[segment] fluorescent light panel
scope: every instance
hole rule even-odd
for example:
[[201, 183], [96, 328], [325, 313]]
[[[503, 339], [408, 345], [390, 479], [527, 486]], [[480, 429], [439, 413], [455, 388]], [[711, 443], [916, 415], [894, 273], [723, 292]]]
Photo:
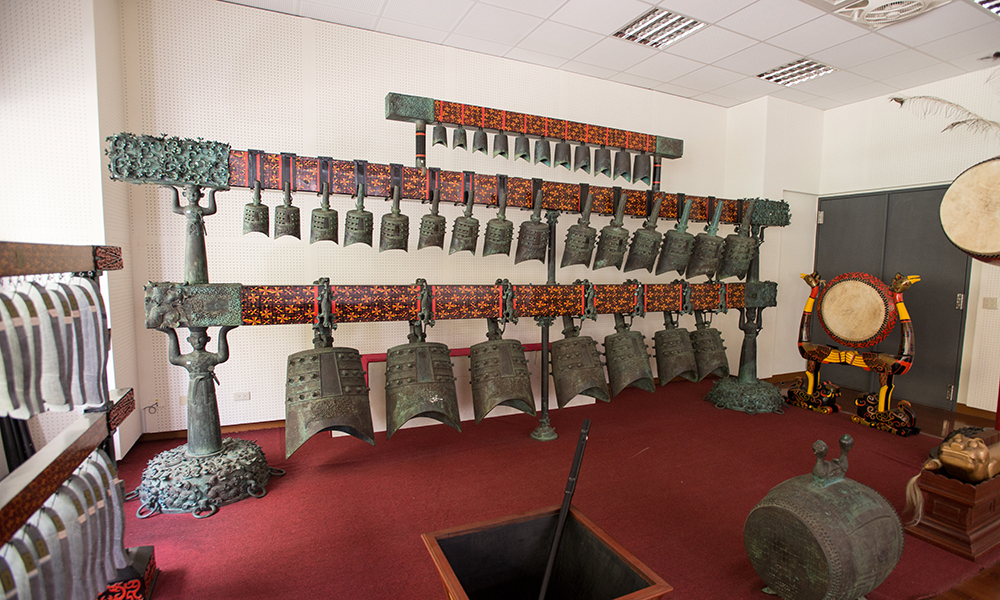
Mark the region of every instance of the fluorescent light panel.
[[757, 77], [773, 83], [789, 86], [834, 72], [835, 68], [804, 58], [797, 60], [760, 74]]
[[620, 30], [614, 34], [615, 37], [656, 48], [662, 48], [692, 33], [705, 26], [705, 24], [690, 18], [668, 12], [661, 9], [654, 8]]
[[978, 0], [978, 4], [997, 15], [1000, 16], [1000, 0]]

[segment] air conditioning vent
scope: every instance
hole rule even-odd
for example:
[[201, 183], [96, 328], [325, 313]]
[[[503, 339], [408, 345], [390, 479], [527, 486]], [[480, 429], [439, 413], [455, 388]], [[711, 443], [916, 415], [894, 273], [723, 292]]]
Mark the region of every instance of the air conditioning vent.
[[696, 20], [659, 9], [654, 8], [641, 16], [614, 34], [615, 37], [656, 48], [661, 48], [673, 43], [705, 26], [705, 24]]
[[833, 12], [854, 22], [872, 29], [877, 29], [903, 21], [948, 3], [952, 0], [857, 0], [834, 10]]

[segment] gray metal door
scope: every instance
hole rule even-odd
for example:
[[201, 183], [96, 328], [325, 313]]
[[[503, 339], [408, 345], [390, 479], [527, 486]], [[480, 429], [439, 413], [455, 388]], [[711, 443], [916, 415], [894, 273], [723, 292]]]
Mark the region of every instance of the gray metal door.
[[[914, 325], [916, 348], [913, 366], [908, 373], [895, 378], [894, 400], [902, 399], [953, 411], [960, 368], [965, 311], [964, 299], [967, 295], [971, 259], [948, 241], [940, 226], [938, 212], [940, 201], [947, 187], [942, 187], [835, 198], [821, 198], [820, 203], [824, 223], [818, 225], [816, 265], [821, 275], [828, 279], [847, 271], [863, 271], [877, 276], [888, 284], [896, 273], [921, 276], [921, 281], [905, 292], [904, 299]], [[822, 367], [822, 378], [846, 387], [872, 392], [878, 388], [878, 377], [856, 368], [830, 365]], [[899, 327], [876, 350], [895, 355], [899, 344]], [[820, 343], [831, 343], [817, 324], [812, 335]]]

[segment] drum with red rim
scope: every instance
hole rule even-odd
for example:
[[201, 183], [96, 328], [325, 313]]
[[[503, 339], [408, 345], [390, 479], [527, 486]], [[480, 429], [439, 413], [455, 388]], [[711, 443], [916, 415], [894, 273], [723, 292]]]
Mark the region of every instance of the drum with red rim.
[[816, 311], [821, 325], [828, 335], [837, 342], [853, 347], [871, 347], [881, 342], [896, 325], [898, 317], [891, 290], [885, 283], [869, 274], [860, 272], [848, 272], [833, 278], [819, 293], [816, 303]]
[[991, 263], [1000, 262], [1000, 157], [995, 157], [971, 167], [959, 175], [946, 191], [940, 205], [940, 220], [944, 232], [953, 245], [974, 258]]

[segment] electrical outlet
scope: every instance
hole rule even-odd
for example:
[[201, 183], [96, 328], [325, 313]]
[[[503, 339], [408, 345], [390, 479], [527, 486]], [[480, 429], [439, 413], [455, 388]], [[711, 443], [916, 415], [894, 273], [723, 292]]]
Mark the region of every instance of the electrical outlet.
[[179, 396], [179, 403], [182, 407], [187, 405], [187, 397], [186, 395], [183, 395]]
[[983, 308], [989, 310], [998, 310], [998, 297], [983, 297]]
[[233, 401], [246, 401], [250, 400], [250, 392], [238, 392], [233, 394]]

